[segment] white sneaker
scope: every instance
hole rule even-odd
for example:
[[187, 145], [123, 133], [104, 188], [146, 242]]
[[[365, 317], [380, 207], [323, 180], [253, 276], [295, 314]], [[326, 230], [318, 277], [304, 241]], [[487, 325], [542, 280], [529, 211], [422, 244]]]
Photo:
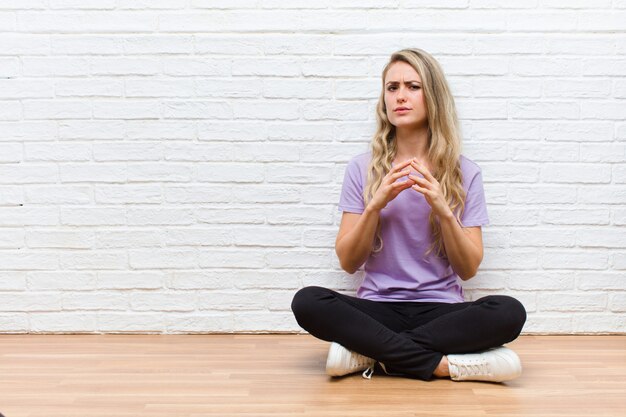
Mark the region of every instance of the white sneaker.
[[366, 370], [374, 365], [376, 361], [372, 359], [349, 350], [337, 343], [333, 342], [330, 346], [327, 359], [326, 368], [326, 373], [331, 376], [342, 376], [361, 371]]
[[457, 381], [470, 380], [500, 382], [511, 380], [520, 376], [522, 372], [522, 368], [520, 360], [517, 354], [513, 351], [504, 347], [497, 347], [479, 353], [465, 354], [453, 354], [447, 355], [451, 380]]

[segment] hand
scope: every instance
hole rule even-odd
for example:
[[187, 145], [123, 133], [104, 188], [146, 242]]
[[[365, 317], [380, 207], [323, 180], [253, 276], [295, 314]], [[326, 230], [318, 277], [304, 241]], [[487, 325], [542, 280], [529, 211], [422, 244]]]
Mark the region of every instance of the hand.
[[415, 182], [409, 179], [402, 181], [395, 181], [398, 179], [409, 174], [411, 169], [402, 170], [411, 164], [412, 160], [410, 159], [394, 166], [383, 178], [381, 183], [374, 195], [368, 206], [376, 210], [381, 210], [402, 191], [411, 187]]
[[423, 175], [423, 178], [415, 175], [409, 175], [409, 178], [415, 183], [412, 188], [423, 195], [430, 206], [435, 215], [441, 218], [453, 215], [444, 197], [439, 183], [425, 166], [418, 162], [416, 158], [413, 158], [410, 164], [415, 170]]

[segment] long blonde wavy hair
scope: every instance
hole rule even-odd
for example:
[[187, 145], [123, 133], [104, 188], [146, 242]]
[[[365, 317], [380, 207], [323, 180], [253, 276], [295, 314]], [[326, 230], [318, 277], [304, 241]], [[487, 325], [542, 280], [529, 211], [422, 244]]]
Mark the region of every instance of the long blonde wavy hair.
[[[385, 104], [385, 77], [391, 65], [399, 61], [407, 63], [413, 67], [421, 78], [424, 98], [426, 103], [428, 126], [428, 158], [433, 170], [432, 174], [439, 183], [445, 200], [459, 222], [465, 206], [465, 194], [462, 184], [462, 173], [460, 167], [461, 144], [460, 131], [454, 100], [442, 69], [437, 61], [428, 53], [420, 49], [403, 49], [392, 54], [382, 73], [382, 89], [376, 109], [377, 130], [371, 141], [371, 160], [368, 167], [367, 182], [363, 196], [366, 204], [370, 201], [381, 184], [383, 178], [390, 170], [397, 151], [395, 128], [388, 119]], [[433, 242], [425, 255], [436, 249], [437, 256], [446, 257], [440, 226], [435, 215], [431, 212], [429, 218], [433, 238]], [[383, 245], [380, 233], [381, 226], [379, 221], [373, 252], [379, 252]]]

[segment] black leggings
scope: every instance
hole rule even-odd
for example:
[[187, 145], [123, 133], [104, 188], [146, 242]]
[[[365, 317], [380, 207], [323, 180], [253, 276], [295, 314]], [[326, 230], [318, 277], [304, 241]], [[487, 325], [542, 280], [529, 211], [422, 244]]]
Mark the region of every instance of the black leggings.
[[526, 320], [526, 311], [519, 301], [511, 297], [497, 295], [487, 296], [473, 302], [453, 303], [429, 302], [381, 302], [355, 298], [324, 288], [312, 286], [301, 289], [294, 296], [291, 307], [300, 326], [319, 339], [340, 344], [348, 349], [374, 359], [384, 364], [387, 372], [425, 380], [429, 380], [444, 355], [456, 353], [469, 353], [484, 350], [510, 342], [518, 337]]

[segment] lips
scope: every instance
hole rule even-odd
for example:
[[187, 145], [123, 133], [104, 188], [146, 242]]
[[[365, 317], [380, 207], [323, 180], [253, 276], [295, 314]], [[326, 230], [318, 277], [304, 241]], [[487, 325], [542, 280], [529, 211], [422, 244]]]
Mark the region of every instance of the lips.
[[404, 107], [399, 107], [393, 110], [396, 112], [402, 111], [406, 111], [411, 110], [411, 109]]

